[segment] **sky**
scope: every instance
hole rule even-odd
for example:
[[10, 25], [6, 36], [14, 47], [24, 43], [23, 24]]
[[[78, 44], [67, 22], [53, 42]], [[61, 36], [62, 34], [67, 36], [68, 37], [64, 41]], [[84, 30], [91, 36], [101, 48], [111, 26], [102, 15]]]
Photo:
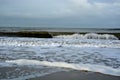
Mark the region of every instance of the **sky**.
[[0, 0], [0, 26], [9, 27], [57, 27], [70, 27], [75, 28], [73, 27], [80, 28], [120, 28], [120, 0]]

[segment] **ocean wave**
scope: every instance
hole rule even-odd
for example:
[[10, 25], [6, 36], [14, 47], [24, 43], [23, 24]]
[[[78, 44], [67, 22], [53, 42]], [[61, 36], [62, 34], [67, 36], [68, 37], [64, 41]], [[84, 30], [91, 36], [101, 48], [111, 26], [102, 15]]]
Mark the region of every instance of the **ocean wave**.
[[80, 34], [66, 35], [59, 35], [54, 37], [59, 38], [70, 38], [77, 39], [75, 38], [79, 39], [77, 38], [82, 39], [99, 39], [112, 40], [117, 40], [119, 39], [115, 36], [110, 34], [102, 34], [92, 33], [89, 33], [85, 34]]

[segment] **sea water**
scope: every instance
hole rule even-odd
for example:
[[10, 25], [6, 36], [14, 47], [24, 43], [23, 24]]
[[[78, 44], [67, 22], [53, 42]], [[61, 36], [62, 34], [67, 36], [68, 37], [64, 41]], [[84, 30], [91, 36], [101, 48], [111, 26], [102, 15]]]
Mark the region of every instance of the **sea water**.
[[5, 80], [23, 80], [31, 78], [37, 77], [56, 72], [63, 71], [69, 71], [66, 69], [75, 70], [85, 70], [95, 72], [99, 72], [105, 74], [116, 76], [120, 76], [120, 40], [118, 40], [118, 38], [113, 35], [106, 34], [100, 35], [93, 33], [89, 33], [85, 35], [80, 34], [66, 35], [62, 35], [54, 36], [54, 38], [48, 38], [50, 39], [42, 38], [34, 38], [6, 37], [0, 37], [0, 79]]

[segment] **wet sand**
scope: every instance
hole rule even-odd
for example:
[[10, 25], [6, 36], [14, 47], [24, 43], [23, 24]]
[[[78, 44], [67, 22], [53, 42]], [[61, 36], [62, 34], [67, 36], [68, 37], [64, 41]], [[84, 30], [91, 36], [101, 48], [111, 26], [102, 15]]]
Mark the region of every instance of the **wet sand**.
[[59, 72], [51, 74], [45, 76], [39, 77], [28, 79], [26, 80], [120, 80], [120, 76], [112, 76], [99, 73], [92, 72], [80, 71], [71, 71], [69, 72]]

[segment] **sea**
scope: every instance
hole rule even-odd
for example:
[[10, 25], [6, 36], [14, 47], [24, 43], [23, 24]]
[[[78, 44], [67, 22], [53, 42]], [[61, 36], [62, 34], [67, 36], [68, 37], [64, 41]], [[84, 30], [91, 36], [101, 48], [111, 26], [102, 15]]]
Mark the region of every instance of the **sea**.
[[[0, 80], [24, 80], [37, 77], [44, 76], [48, 74], [50, 74], [63, 71], [70, 71], [72, 70], [96, 72], [113, 76], [120, 76], [120, 40], [115, 35], [107, 34], [110, 33], [120, 33], [120, 29], [104, 29], [98, 28], [100, 29], [90, 28], [48, 28], [20, 27], [0, 27], [0, 31], [5, 32], [9, 31], [7, 32], [26, 31], [38, 31], [59, 32], [75, 32], [75, 34], [63, 35], [57, 35], [52, 37], [54, 38], [41, 38], [21, 37], [14, 37], [0, 36]], [[78, 32], [88, 32], [85, 34], [78, 34]], [[97, 34], [97, 32], [101, 33], [105, 33], [103, 34]]]

